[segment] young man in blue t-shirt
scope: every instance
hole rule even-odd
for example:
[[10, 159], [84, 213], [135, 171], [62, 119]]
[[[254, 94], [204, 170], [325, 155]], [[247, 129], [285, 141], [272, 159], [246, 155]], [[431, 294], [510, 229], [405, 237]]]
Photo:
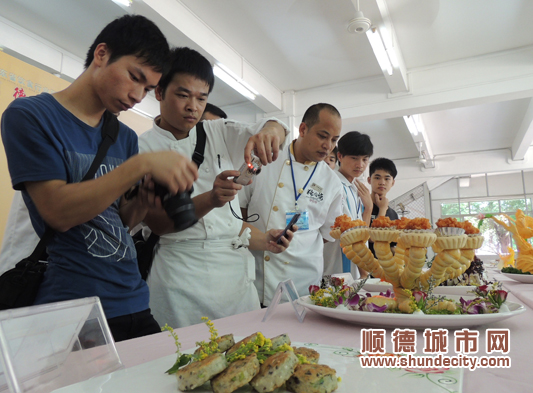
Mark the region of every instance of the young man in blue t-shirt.
[[[56, 231], [48, 245], [49, 265], [35, 302], [39, 304], [99, 295], [111, 330], [116, 341], [158, 332], [159, 328], [148, 308], [149, 297], [148, 288], [139, 275], [134, 244], [127, 230], [142, 220], [150, 206], [160, 207], [160, 201], [150, 190], [154, 181], [165, 186], [173, 193], [188, 190], [197, 178], [197, 169], [190, 159], [171, 151], [138, 155], [137, 134], [121, 123], [118, 138], [111, 147], [93, 179], [81, 182], [93, 161], [101, 141], [102, 116], [106, 110], [115, 113], [131, 108], [142, 100], [148, 92], [156, 87], [168, 60], [169, 47], [166, 39], [154, 23], [141, 16], [127, 15], [108, 24], [95, 40], [87, 55], [84, 72], [66, 89], [57, 93], [17, 99], [3, 112], [1, 128], [13, 187], [22, 191], [35, 230], [41, 237], [47, 225]], [[137, 197], [127, 202], [121, 196], [143, 178], [147, 181]]]

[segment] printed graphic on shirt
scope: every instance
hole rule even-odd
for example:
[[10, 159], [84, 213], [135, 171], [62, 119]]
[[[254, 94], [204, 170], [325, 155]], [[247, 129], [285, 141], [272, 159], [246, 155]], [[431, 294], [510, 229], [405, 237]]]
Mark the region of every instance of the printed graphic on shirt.
[[323, 188], [318, 185], [314, 183], [306, 190], [306, 195], [311, 203], [317, 204], [323, 202], [324, 200]]
[[[119, 205], [117, 200], [103, 212], [88, 222], [80, 225], [80, 230], [84, 237], [87, 250], [91, 255], [97, 258], [108, 258], [112, 257], [112, 261], [119, 261], [125, 258], [132, 259], [136, 256], [133, 251], [133, 242], [121, 220], [119, 214]], [[74, 182], [79, 182], [88, 171], [91, 164], [94, 159], [94, 155], [86, 154], [81, 154], [74, 152], [67, 152], [69, 162], [74, 169], [71, 171]], [[105, 175], [121, 164], [124, 160], [114, 157], [107, 156], [96, 172], [95, 178]]]

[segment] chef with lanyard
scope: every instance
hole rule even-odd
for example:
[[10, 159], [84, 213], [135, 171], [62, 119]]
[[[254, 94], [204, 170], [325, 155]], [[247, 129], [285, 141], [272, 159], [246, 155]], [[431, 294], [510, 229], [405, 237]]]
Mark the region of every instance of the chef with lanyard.
[[342, 124], [339, 112], [330, 104], [315, 104], [307, 110], [299, 127], [299, 137], [288, 146], [276, 161], [264, 168], [250, 186], [245, 187], [240, 191], [239, 198], [243, 214], [247, 216], [258, 214], [260, 218], [254, 225], [261, 231], [267, 231], [271, 228], [285, 227], [295, 213], [301, 213], [297, 225], [299, 230], [295, 234], [290, 247], [282, 253], [276, 254], [265, 252], [252, 251], [256, 261], [256, 285], [261, 303], [265, 306], [269, 305], [279, 283], [291, 278], [295, 284], [299, 295], [307, 295], [309, 285], [318, 284], [322, 278], [324, 262], [323, 257], [323, 240], [333, 241], [328, 232], [336, 217], [342, 214], [342, 186], [338, 178], [332, 175], [331, 170], [323, 161], [334, 147], [340, 134]]
[[[339, 169], [335, 172], [341, 181], [343, 189], [342, 193], [344, 214], [350, 216], [352, 220], [363, 220], [369, 226], [373, 205], [370, 191], [358, 178], [363, 175], [368, 166], [370, 158], [373, 153], [373, 146], [368, 135], [360, 133], [356, 131], [345, 133], [338, 143], [338, 153]], [[366, 272], [362, 271], [345, 256], [339, 246], [332, 258], [338, 261], [342, 260], [342, 269], [344, 273], [351, 272], [355, 280], [361, 276], [366, 277]]]

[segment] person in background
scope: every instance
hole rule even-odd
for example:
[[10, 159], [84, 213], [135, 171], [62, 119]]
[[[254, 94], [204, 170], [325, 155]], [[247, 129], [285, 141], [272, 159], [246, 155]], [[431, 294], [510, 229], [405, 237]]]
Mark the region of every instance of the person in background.
[[338, 150], [337, 147], [333, 147], [335, 148], [330, 152], [325, 160], [326, 163], [331, 169], [335, 170], [337, 166], [337, 154]]
[[[35, 230], [40, 237], [48, 226], [55, 230], [54, 236], [47, 245], [48, 267], [34, 303], [39, 304], [96, 296], [100, 298], [110, 329], [116, 341], [157, 333], [160, 329], [150, 312], [148, 287], [141, 277], [138, 269], [134, 244], [127, 230], [142, 219], [154, 201], [153, 180], [167, 187], [171, 193], [189, 190], [198, 175], [196, 167], [186, 158], [174, 152], [151, 154], [138, 154], [137, 134], [121, 122], [117, 139], [100, 165], [94, 179], [81, 181], [91, 165], [102, 139], [102, 119], [105, 111], [116, 113], [127, 110], [142, 100], [150, 90], [155, 89], [168, 61], [169, 47], [165, 37], [153, 22], [139, 15], [126, 15], [111, 22], [102, 30], [88, 51], [84, 71], [69, 87], [57, 93], [17, 99], [3, 112], [1, 128], [13, 187], [21, 192]], [[143, 177], [147, 180], [137, 196], [128, 202], [120, 197]]]
[[[278, 156], [278, 151], [288, 133], [285, 125], [271, 118], [250, 125], [222, 119], [202, 122], [206, 135], [204, 160], [199, 169], [199, 178], [194, 184], [193, 201], [199, 222], [180, 232], [174, 231], [174, 223], [162, 209], [152, 209], [143, 222], [155, 233], [161, 236], [155, 248], [152, 268], [147, 280], [150, 290], [150, 307], [160, 326], [166, 323], [174, 327], [183, 327], [202, 322], [201, 317], [216, 319], [260, 308], [258, 295], [253, 282], [255, 277], [254, 258], [248, 249], [266, 251], [276, 254], [284, 251], [292, 237], [292, 231], [288, 231], [287, 238], [281, 238], [281, 245], [275, 242], [283, 229], [274, 229], [263, 232], [235, 218], [232, 209], [240, 210], [237, 193], [243, 186], [232, 181], [244, 161], [249, 162], [252, 148], [267, 169]], [[198, 123], [205, 109], [207, 100], [215, 81], [211, 64], [198, 52], [189, 48], [177, 48], [172, 51], [170, 70], [162, 78], [155, 92], [160, 105], [161, 115], [155, 119], [153, 128], [140, 136], [139, 144], [140, 152], [173, 150], [189, 157], [193, 155], [198, 138]]]
[[[355, 131], [351, 131], [342, 136], [338, 143], [338, 152], [339, 168], [335, 172], [342, 184], [342, 195], [343, 213], [351, 217], [352, 220], [363, 220], [369, 225], [373, 205], [370, 191], [359, 178], [363, 175], [367, 168], [370, 158], [373, 153], [373, 146], [368, 135]], [[340, 242], [337, 240], [334, 248], [328, 244], [328, 250], [330, 254], [324, 256], [326, 262], [329, 258], [329, 269], [337, 273], [351, 273], [354, 279], [366, 277], [366, 272], [360, 269], [345, 256], [340, 247]]]
[[202, 120], [216, 120], [221, 118], [223, 119], [227, 119], [227, 115], [223, 110], [216, 106], [212, 104], [208, 103], [206, 103], [205, 109], [202, 115], [201, 121]]
[[[387, 194], [394, 185], [397, 174], [396, 166], [392, 160], [385, 158], [377, 158], [370, 163], [368, 182], [371, 186], [371, 193], [373, 204], [373, 208], [371, 218], [372, 222], [377, 217], [382, 216], [386, 216], [393, 220], [398, 220], [398, 215], [394, 210], [389, 207], [389, 202], [387, 198]], [[375, 256], [373, 244], [369, 239], [369, 248]], [[393, 250], [397, 243], [391, 243], [391, 249]]]
[[299, 295], [307, 295], [309, 285], [320, 283], [324, 269], [323, 252], [323, 240], [333, 241], [329, 233], [336, 217], [342, 214], [342, 187], [338, 178], [332, 175], [331, 169], [323, 162], [334, 147], [341, 132], [342, 120], [338, 111], [333, 105], [321, 103], [313, 105], [307, 109], [300, 124], [298, 138], [280, 152], [280, 159], [263, 169], [251, 185], [240, 191], [239, 198], [244, 217], [250, 217], [254, 214], [259, 214], [259, 219], [255, 224], [262, 231], [285, 226], [297, 212], [301, 214], [297, 224], [298, 228], [290, 247], [279, 255], [268, 251], [254, 251], [256, 266], [256, 284], [261, 302], [265, 306], [269, 305], [279, 282], [289, 279], [293, 280]]

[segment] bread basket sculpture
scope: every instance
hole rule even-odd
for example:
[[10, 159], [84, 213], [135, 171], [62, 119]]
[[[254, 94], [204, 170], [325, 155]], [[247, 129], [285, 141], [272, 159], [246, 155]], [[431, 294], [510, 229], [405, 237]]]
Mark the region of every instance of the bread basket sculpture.
[[[426, 291], [432, 286], [436, 286], [448, 279], [460, 276], [469, 266], [474, 257], [474, 250], [481, 247], [483, 239], [478, 230], [468, 222], [462, 223], [454, 219], [446, 219], [437, 221], [437, 230], [433, 231], [428, 220], [424, 218], [406, 219], [392, 221], [387, 217], [379, 217], [373, 221], [371, 229], [367, 227], [363, 221], [357, 220], [353, 221], [347, 216], [339, 216], [335, 222], [331, 235], [339, 238], [344, 254], [356, 265], [374, 276], [392, 284], [395, 295], [396, 308], [405, 313], [412, 313], [417, 310], [413, 291]], [[436, 256], [430, 268], [424, 271], [428, 246], [434, 249]], [[374, 242], [375, 258], [367, 245], [368, 238]], [[390, 242], [397, 242], [394, 255], [391, 250]], [[447, 302], [440, 302], [438, 307], [448, 307]]]
[[522, 210], [518, 209], [516, 212], [516, 220], [505, 214], [501, 214], [507, 219], [508, 224], [492, 216], [486, 216], [492, 219], [510, 232], [516, 243], [518, 251], [514, 261], [514, 268], [533, 274], [533, 246], [526, 240], [533, 237], [533, 218], [524, 214]]

